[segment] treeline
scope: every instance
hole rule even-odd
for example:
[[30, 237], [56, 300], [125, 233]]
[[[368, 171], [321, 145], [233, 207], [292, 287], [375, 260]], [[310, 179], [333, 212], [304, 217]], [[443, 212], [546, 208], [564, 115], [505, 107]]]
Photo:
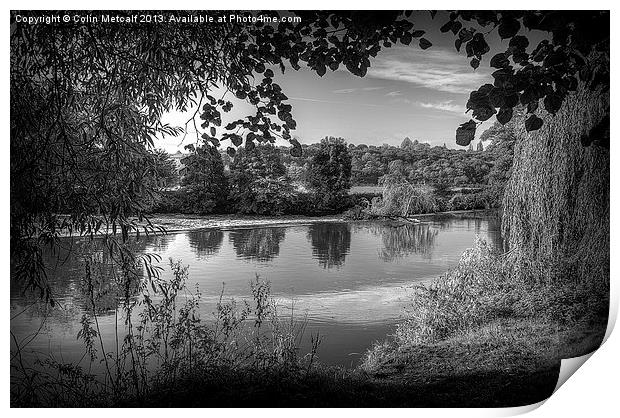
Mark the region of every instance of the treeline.
[[[351, 181], [353, 185], [378, 185], [381, 178], [389, 173], [392, 164], [402, 165], [407, 172], [408, 181], [418, 184], [457, 186], [467, 186], [488, 184], [490, 176], [496, 176], [494, 168], [505, 169], [497, 166], [498, 159], [512, 158], [512, 149], [497, 149], [498, 142], [492, 139], [506, 132], [499, 124], [482, 137], [488, 143], [485, 150], [479, 142], [477, 149], [460, 150], [450, 149], [444, 146], [432, 147], [428, 144], [405, 138], [399, 147], [385, 144], [380, 146], [361, 144], [349, 144], [348, 148], [352, 159], [352, 174]], [[313, 156], [318, 150], [320, 144], [303, 144], [303, 157], [297, 158], [291, 157], [287, 152], [283, 160], [287, 166], [290, 174], [294, 180], [303, 181], [303, 176]], [[507, 139], [505, 135], [502, 139]]]
[[300, 214], [317, 215], [342, 212], [353, 204], [348, 193], [351, 186], [351, 155], [344, 140], [340, 138], [324, 138], [307, 161], [302, 184], [296, 181], [286, 166], [288, 152], [269, 144], [237, 149], [234, 156], [220, 153], [217, 148], [206, 145], [197, 148], [189, 146], [190, 154], [183, 159], [184, 172], [178, 189], [161, 191], [159, 196], [152, 204], [151, 212], [194, 214], [231, 213], [262, 215]]
[[[341, 138], [328, 137], [315, 144], [304, 144], [302, 157], [291, 157], [288, 148], [267, 144], [249, 148], [239, 148], [234, 155], [221, 152], [216, 148], [206, 145], [200, 147], [188, 146], [190, 154], [183, 159], [184, 175], [176, 178], [173, 164], [164, 161], [165, 168], [158, 170], [158, 174], [169, 172], [157, 183], [169, 186], [177, 182], [181, 188], [161, 192], [152, 205], [152, 212], [195, 214], [232, 213], [267, 215], [297, 214], [314, 215], [342, 212], [357, 205], [366, 206], [379, 196], [385, 202], [394, 197], [372, 194], [350, 196], [348, 192], [352, 185], [384, 185], [383, 194], [394, 191], [397, 186], [404, 199], [410, 201], [409, 193], [415, 193], [415, 199], [433, 203], [407, 205], [412, 210], [416, 208], [430, 211], [479, 209], [499, 206], [512, 165], [514, 135], [509, 128], [496, 124], [480, 137], [487, 145], [484, 150], [480, 144], [477, 150], [454, 150], [405, 139], [400, 147], [386, 145], [374, 146], [348, 144]], [[469, 190], [460, 187], [475, 186]]]

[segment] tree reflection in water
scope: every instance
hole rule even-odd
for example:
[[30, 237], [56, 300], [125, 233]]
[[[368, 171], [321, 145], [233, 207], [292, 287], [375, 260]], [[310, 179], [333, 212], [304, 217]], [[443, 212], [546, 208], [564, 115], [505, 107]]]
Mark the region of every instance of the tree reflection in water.
[[308, 236], [311, 241], [313, 257], [317, 258], [321, 267], [329, 269], [335, 267], [339, 267], [344, 264], [346, 255], [349, 253], [351, 242], [351, 232], [349, 224], [341, 223], [317, 223], [309, 226]]
[[264, 262], [271, 261], [279, 255], [281, 242], [285, 239], [286, 228], [254, 228], [252, 229], [238, 229], [230, 232], [229, 237], [238, 257]]
[[217, 253], [222, 245], [224, 235], [223, 231], [216, 229], [211, 230], [202, 230], [190, 231], [186, 233], [189, 243], [190, 248], [194, 251], [198, 258], [204, 258]]
[[379, 257], [384, 261], [388, 262], [405, 257], [411, 254], [419, 254], [426, 258], [431, 258], [435, 240], [438, 234], [438, 230], [427, 224], [405, 224], [398, 226], [382, 225], [377, 227], [377, 230], [381, 235], [383, 247], [379, 253]]
[[[126, 243], [119, 245], [124, 247], [128, 253], [138, 256], [132, 259], [126, 255], [121, 257], [116, 249], [113, 258], [110, 252], [111, 241], [107, 245], [103, 239], [71, 238], [64, 239], [53, 251], [49, 250], [44, 252], [43, 261], [52, 297], [59, 306], [55, 307], [44, 307], [48, 315], [52, 315], [61, 322], [68, 311], [95, 312], [100, 316], [113, 315], [122, 301], [135, 300], [140, 291], [146, 272], [143, 259], [137, 255], [144, 254], [148, 245], [152, 245], [154, 237], [137, 239], [131, 236]], [[38, 305], [38, 295], [25, 291], [11, 280], [11, 297], [21, 299], [24, 304]]]

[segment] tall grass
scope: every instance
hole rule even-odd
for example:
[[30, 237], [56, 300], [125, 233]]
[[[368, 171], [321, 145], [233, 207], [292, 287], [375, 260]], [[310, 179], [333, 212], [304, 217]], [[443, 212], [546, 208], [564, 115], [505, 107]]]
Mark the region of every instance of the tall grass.
[[[258, 376], [275, 373], [289, 375], [308, 373], [313, 366], [320, 340], [317, 336], [311, 336], [312, 342], [310, 352], [302, 356], [299, 349], [305, 330], [306, 322], [304, 318], [296, 318], [292, 309], [290, 314], [282, 315], [268, 283], [257, 276], [250, 284], [252, 300], [239, 302], [233, 299], [226, 300], [222, 291], [211, 321], [200, 317], [199, 308], [202, 295], [198, 289], [192, 293], [187, 288], [188, 268], [170, 260], [172, 279], [165, 280], [155, 275], [144, 280], [139, 298], [127, 293], [120, 303], [122, 313], [116, 315], [116, 336], [113, 342], [103, 341], [96, 304], [94, 269], [87, 268], [84, 280], [91, 291], [92, 309], [83, 315], [77, 338], [84, 343], [84, 356], [78, 364], [65, 363], [50, 356], [31, 364], [24, 359], [18, 345], [12, 357], [11, 400], [12, 406], [102, 406], [141, 402], [164, 390], [169, 392], [181, 381], [200, 376], [200, 381], [220, 379], [222, 375], [234, 373]], [[95, 372], [99, 364], [103, 370]]]
[[418, 286], [409, 306], [391, 338], [377, 343], [366, 352], [362, 366], [366, 371], [375, 371], [395, 356], [412, 348], [423, 351], [425, 347], [462, 336], [475, 334], [480, 330], [497, 323], [519, 321], [519, 334], [532, 330], [531, 338], [536, 340], [535, 330], [545, 328], [551, 334], [587, 323], [595, 324], [597, 329], [604, 329], [604, 319], [607, 313], [608, 300], [606, 292], [593, 292], [590, 286], [580, 283], [563, 283], [543, 284], [521, 279], [514, 271], [511, 254], [501, 253], [481, 239], [477, 238], [474, 247], [465, 251], [456, 267], [427, 285]]

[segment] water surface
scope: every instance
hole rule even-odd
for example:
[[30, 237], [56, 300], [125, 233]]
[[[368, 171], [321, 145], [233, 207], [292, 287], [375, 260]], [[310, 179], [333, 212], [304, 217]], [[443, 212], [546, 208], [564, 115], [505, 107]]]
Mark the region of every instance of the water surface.
[[[201, 316], [210, 318], [222, 290], [226, 298], [249, 299], [251, 295], [249, 283], [257, 275], [270, 282], [272, 293], [284, 310], [293, 308], [298, 317], [307, 316], [305, 347], [309, 344], [311, 334], [319, 333], [323, 339], [318, 353], [321, 361], [329, 364], [356, 365], [365, 349], [392, 332], [406, 305], [411, 302], [411, 286], [437, 277], [456, 265], [463, 251], [472, 246], [476, 234], [495, 245], [501, 245], [497, 218], [450, 218], [431, 220], [421, 224], [407, 224], [318, 222], [305, 225], [198, 230], [141, 238], [134, 243], [136, 253], [150, 253], [160, 255], [163, 278], [171, 278], [168, 260], [179, 260], [189, 267], [188, 291], [201, 293]], [[16, 284], [11, 285], [11, 329], [20, 342], [28, 341], [27, 352], [52, 353], [56, 358], [70, 361], [81, 358], [85, 350], [76, 338], [82, 315], [90, 307], [83, 283], [85, 264], [75, 253], [93, 253], [94, 257], [105, 258], [105, 251], [96, 250], [85, 240], [66, 241], [66, 248], [46, 255], [52, 289], [61, 306], [53, 309], [46, 308], [31, 297], [24, 296]], [[110, 347], [114, 343], [116, 298], [106, 298], [105, 286], [100, 290], [101, 298], [97, 303], [102, 313], [99, 322], [104, 340]]]

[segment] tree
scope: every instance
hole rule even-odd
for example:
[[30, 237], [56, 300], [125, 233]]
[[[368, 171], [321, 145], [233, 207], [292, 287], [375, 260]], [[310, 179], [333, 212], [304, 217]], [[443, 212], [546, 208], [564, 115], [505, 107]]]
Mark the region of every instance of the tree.
[[400, 148], [404, 148], [402, 149], [408, 148], [414, 145], [413, 144], [413, 143], [409, 137], [406, 137], [402, 142], [400, 146]]
[[250, 149], [239, 149], [231, 163], [230, 170], [231, 200], [239, 213], [270, 215], [284, 214], [292, 201], [293, 189], [285, 167], [281, 160], [280, 151], [272, 145], [262, 145]]
[[352, 160], [346, 142], [341, 138], [326, 137], [321, 141], [319, 149], [316, 155], [312, 158], [307, 176], [308, 182], [320, 206], [328, 210], [335, 210], [342, 206], [343, 202], [348, 196], [348, 191], [351, 186], [351, 178]]
[[191, 152], [183, 161], [185, 174], [181, 181], [183, 187], [182, 191], [187, 211], [196, 214], [209, 214], [226, 207], [229, 191], [228, 181], [224, 172], [224, 166], [221, 154], [216, 148], [206, 145], [195, 147], [191, 145], [187, 147]]

